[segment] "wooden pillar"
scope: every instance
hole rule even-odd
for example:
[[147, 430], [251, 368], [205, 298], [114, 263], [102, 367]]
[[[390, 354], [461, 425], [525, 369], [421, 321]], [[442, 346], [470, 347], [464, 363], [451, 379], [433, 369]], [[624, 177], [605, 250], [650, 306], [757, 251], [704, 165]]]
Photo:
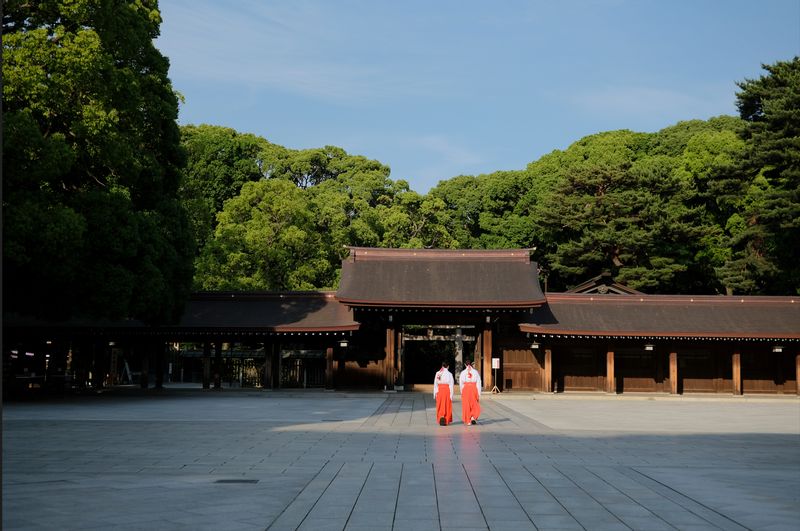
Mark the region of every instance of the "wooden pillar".
[[282, 383], [282, 360], [281, 349], [282, 345], [280, 343], [275, 346], [276, 361], [277, 365], [276, 364], [277, 369], [275, 379], [277, 389], [281, 389]]
[[395, 377], [396, 340], [396, 330], [393, 325], [386, 328], [385, 361], [385, 386], [388, 391], [394, 389]]
[[[476, 344], [472, 358], [473, 367], [480, 367], [482, 359], [483, 339], [483, 331], [478, 332], [478, 336], [476, 342]], [[460, 373], [460, 371], [455, 374], [457, 377]]]
[[669, 368], [670, 390], [670, 394], [674, 395], [678, 394], [678, 373], [677, 352], [669, 352]]
[[741, 395], [743, 392], [742, 380], [741, 367], [741, 353], [737, 351], [732, 354], [732, 370], [733, 390], [733, 394], [737, 395]]
[[272, 367], [274, 356], [273, 357], [274, 345], [265, 341], [264, 346], [265, 360], [264, 365], [264, 369], [262, 383], [262, 389], [273, 389], [272, 377], [273, 373]]
[[608, 393], [616, 393], [615, 378], [615, 366], [614, 351], [607, 351], [606, 360], [606, 387], [605, 391]]
[[326, 370], [325, 375], [326, 389], [333, 390], [333, 354], [334, 350], [333, 347], [328, 347], [326, 350]]
[[544, 350], [545, 355], [544, 356], [543, 387], [544, 391], [549, 393], [553, 391], [553, 372], [552, 351], [549, 347]]
[[492, 344], [492, 330], [488, 323], [483, 334], [483, 347], [482, 352], [483, 358], [482, 362], [483, 382], [483, 388], [489, 390], [493, 388], [494, 384], [492, 370], [492, 357], [493, 353]]
[[216, 341], [215, 344], [214, 369], [214, 389], [221, 390], [221, 383], [222, 361], [222, 345], [221, 341]]
[[397, 381], [398, 385], [405, 389], [405, 342], [404, 335], [401, 327], [397, 333]]
[[800, 351], [798, 351], [795, 356], [796, 383], [796, 392], [800, 397]]
[[203, 359], [202, 357], [203, 365], [203, 389], [210, 389], [210, 369], [211, 347], [210, 342], [204, 342]]

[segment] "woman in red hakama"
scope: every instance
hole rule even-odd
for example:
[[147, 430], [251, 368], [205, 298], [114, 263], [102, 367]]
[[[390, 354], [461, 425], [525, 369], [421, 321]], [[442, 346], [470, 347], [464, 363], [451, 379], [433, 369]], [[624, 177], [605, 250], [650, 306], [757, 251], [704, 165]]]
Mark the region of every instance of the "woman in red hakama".
[[479, 401], [482, 387], [480, 374], [472, 366], [471, 360], [467, 360], [465, 369], [460, 373], [459, 380], [459, 385], [461, 393], [462, 411], [462, 419], [465, 425], [472, 425], [476, 424], [481, 412]]
[[440, 425], [444, 426], [453, 422], [452, 413], [452, 401], [454, 389], [454, 379], [452, 374], [448, 369], [448, 364], [446, 361], [442, 363], [442, 367], [436, 374], [434, 381], [434, 388], [433, 393], [436, 404], [436, 417]]

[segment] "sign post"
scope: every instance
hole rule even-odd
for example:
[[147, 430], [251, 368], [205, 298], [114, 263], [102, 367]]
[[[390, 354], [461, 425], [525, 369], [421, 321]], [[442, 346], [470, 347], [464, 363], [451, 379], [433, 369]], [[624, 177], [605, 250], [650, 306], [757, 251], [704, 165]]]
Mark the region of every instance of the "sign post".
[[497, 381], [496, 372], [500, 365], [500, 359], [495, 357], [491, 358], [491, 365], [493, 370], [494, 378], [493, 376], [494, 385], [491, 391], [492, 394], [499, 394], [500, 390], [496, 384]]

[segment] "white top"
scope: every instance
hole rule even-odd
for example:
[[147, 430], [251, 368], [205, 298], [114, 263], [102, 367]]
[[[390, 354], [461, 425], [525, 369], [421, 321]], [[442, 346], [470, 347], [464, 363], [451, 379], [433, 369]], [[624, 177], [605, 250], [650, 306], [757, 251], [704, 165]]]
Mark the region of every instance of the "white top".
[[454, 390], [454, 378], [452, 373], [446, 368], [442, 367], [436, 374], [434, 381], [433, 392], [434, 399], [437, 397], [438, 389], [440, 384], [448, 384], [450, 389], [450, 397], [452, 401]]
[[473, 368], [468, 366], [460, 373], [459, 380], [459, 386], [462, 391], [465, 384], [468, 383], [474, 383], [476, 384], [478, 396], [482, 395], [481, 394], [481, 387], [482, 389], [481, 378], [479, 372]]

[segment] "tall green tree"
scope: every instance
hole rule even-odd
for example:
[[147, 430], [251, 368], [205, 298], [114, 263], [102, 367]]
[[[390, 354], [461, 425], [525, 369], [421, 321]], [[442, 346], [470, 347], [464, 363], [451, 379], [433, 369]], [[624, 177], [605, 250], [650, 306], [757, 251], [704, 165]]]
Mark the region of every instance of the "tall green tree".
[[670, 158], [645, 157], [649, 135], [627, 131], [618, 131], [595, 135], [583, 139], [569, 147], [570, 156], [563, 159], [571, 162], [553, 188], [534, 207], [533, 216], [545, 244], [541, 261], [550, 274], [549, 284], [556, 289], [569, 287], [605, 270], [612, 272], [618, 280], [635, 288], [653, 292], [674, 291], [680, 277], [686, 270], [693, 253], [687, 245], [698, 238], [697, 212], [686, 206], [688, 189], [674, 174]]
[[223, 211], [219, 214], [214, 236], [204, 248], [198, 260], [196, 284], [198, 288], [208, 290], [302, 290], [330, 287], [336, 265], [331, 263], [315, 225], [306, 192], [289, 181], [280, 178], [245, 183], [240, 194], [226, 202]]
[[188, 125], [181, 128], [181, 143], [186, 152], [187, 162], [180, 190], [180, 196], [189, 215], [198, 249], [202, 249], [208, 239], [213, 235], [216, 225], [216, 214], [222, 210], [225, 201], [238, 195], [244, 183], [259, 180], [269, 175], [269, 159], [275, 158], [274, 153], [289, 151], [262, 138], [252, 134], [240, 133], [230, 128], [208, 125]]
[[800, 245], [800, 56], [791, 60], [763, 66], [767, 73], [758, 79], [740, 82], [737, 103], [741, 118], [747, 123], [742, 135], [748, 147], [742, 170], [752, 176], [747, 188], [745, 207], [732, 230], [731, 243], [735, 255], [719, 270], [729, 287], [742, 292], [779, 293], [800, 293], [800, 264], [797, 259], [797, 250]]
[[168, 60], [153, 46], [161, 20], [155, 0], [54, 0], [35, 2], [8, 0], [3, 10], [3, 143], [4, 299], [6, 312], [63, 318], [80, 315], [105, 318], [136, 317], [152, 323], [168, 322], [178, 317], [191, 285], [193, 245], [188, 221], [177, 196], [184, 158], [177, 124], [178, 100], [167, 76]]

